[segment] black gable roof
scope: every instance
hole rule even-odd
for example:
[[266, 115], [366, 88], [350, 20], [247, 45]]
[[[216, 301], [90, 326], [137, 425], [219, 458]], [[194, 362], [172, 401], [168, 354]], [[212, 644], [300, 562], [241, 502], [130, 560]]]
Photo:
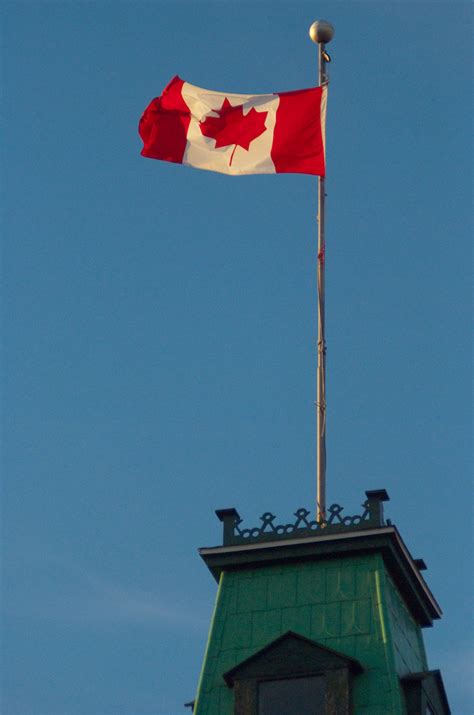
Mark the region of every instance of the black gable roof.
[[351, 673], [356, 674], [363, 671], [361, 664], [356, 660], [294, 632], [288, 631], [245, 660], [235, 666], [223, 675], [227, 684], [232, 687], [235, 680], [243, 680], [255, 678], [276, 678], [291, 675], [297, 677], [335, 669], [348, 669]]

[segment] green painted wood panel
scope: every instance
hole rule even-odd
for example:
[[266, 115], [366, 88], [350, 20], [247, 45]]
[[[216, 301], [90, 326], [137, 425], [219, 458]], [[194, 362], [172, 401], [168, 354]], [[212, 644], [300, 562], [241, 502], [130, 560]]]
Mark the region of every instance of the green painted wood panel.
[[428, 667], [421, 630], [412, 617], [391, 578], [387, 574], [387, 607], [389, 612], [397, 675], [403, 676], [409, 673], [425, 671]]

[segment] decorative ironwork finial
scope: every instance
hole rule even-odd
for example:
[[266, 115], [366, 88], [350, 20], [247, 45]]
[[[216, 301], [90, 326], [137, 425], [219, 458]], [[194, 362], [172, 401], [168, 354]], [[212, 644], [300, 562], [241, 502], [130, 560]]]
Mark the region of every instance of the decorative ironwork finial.
[[216, 511], [216, 515], [223, 524], [223, 545], [233, 545], [294, 538], [309, 537], [320, 534], [325, 535], [332, 533], [350, 531], [384, 526], [383, 502], [390, 500], [388, 494], [384, 489], [366, 491], [366, 501], [362, 504], [363, 512], [359, 515], [343, 515], [344, 509], [340, 504], [332, 504], [327, 510], [324, 519], [310, 519], [311, 512], [304, 508], [297, 509], [294, 513], [296, 519], [292, 522], [284, 524], [275, 524], [276, 516], [270, 512], [266, 512], [260, 517], [261, 525], [253, 528], [241, 528], [242, 519], [235, 508], [221, 509]]

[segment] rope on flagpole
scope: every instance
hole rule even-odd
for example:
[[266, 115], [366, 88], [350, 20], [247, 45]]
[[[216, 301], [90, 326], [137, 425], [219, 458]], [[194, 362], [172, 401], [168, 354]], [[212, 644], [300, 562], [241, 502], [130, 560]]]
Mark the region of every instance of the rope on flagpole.
[[[326, 517], [326, 353], [325, 330], [325, 185], [325, 177], [318, 176], [318, 207], [317, 224], [318, 230], [317, 263], [318, 338], [317, 343], [317, 394], [316, 398], [317, 434], [317, 447], [316, 451], [317, 471], [316, 509], [317, 521], [325, 521]], [[327, 65], [331, 60], [325, 49], [325, 45], [331, 40], [334, 34], [334, 27], [325, 20], [319, 20], [312, 24], [309, 31], [310, 37], [318, 46], [318, 74], [319, 86], [328, 85]]]

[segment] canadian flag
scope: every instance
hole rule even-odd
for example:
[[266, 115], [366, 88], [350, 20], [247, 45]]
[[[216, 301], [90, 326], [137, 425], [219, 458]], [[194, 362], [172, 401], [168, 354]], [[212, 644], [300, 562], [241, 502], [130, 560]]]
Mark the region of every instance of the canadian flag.
[[141, 117], [138, 130], [144, 145], [141, 156], [182, 164], [232, 175], [286, 173], [302, 173], [325, 176], [325, 121], [327, 94], [326, 86], [288, 92], [263, 95], [245, 95], [214, 92], [191, 85], [176, 76], [169, 83], [160, 97], [153, 99]]

